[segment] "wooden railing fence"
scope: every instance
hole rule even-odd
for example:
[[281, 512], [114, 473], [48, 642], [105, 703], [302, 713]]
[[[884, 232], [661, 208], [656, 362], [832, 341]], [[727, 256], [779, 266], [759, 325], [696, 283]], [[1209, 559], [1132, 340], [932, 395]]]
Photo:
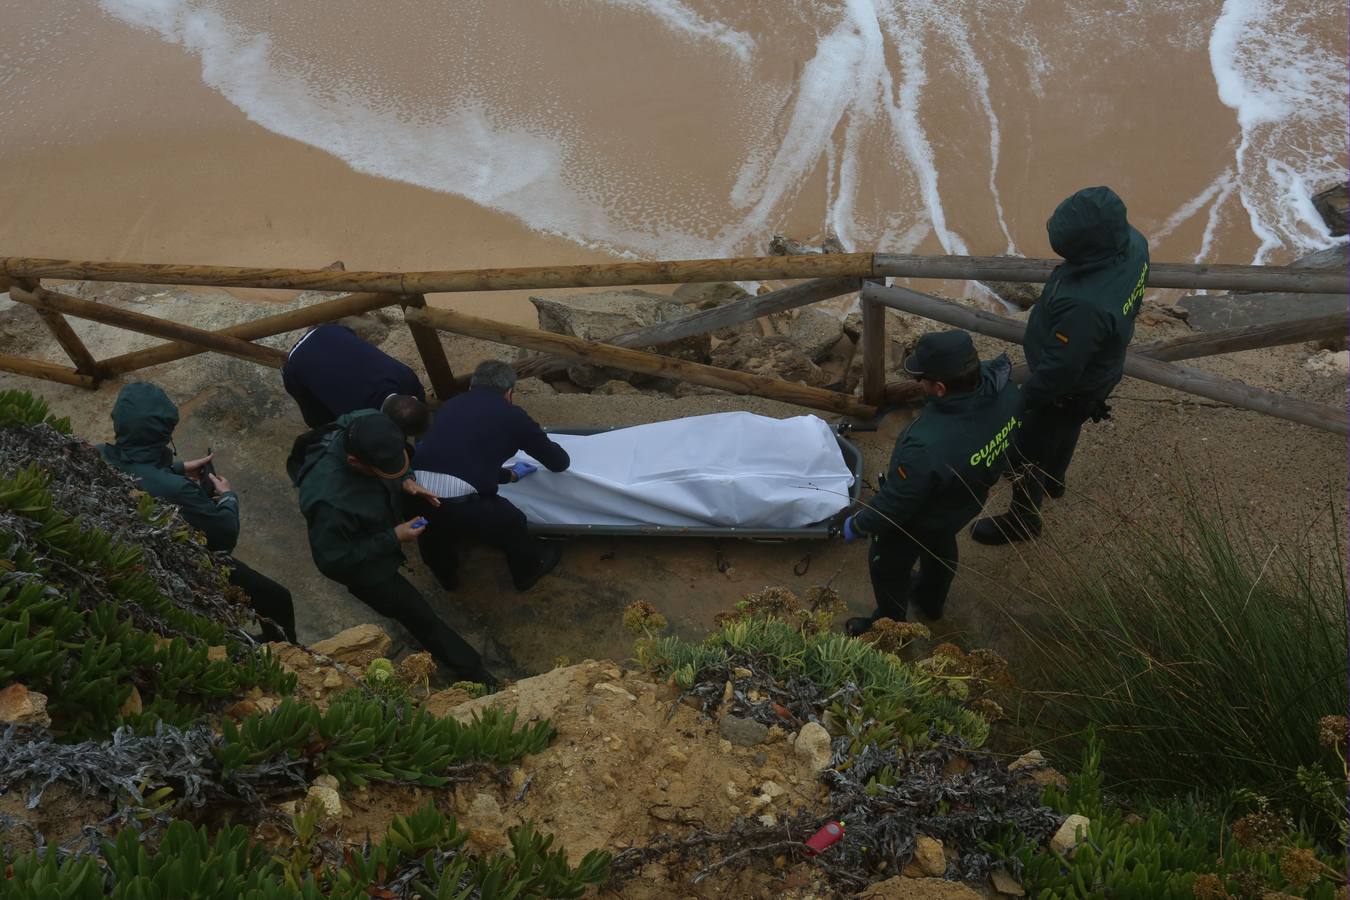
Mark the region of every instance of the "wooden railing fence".
[[[220, 353], [279, 369], [286, 354], [254, 341], [381, 308], [400, 306], [434, 393], [443, 400], [464, 387], [452, 371], [438, 333], [446, 331], [545, 353], [516, 365], [522, 376], [554, 374], [573, 359], [778, 400], [843, 415], [869, 419], [885, 406], [918, 399], [916, 384], [885, 384], [886, 308], [929, 318], [1020, 344], [1023, 323], [902, 287], [885, 287], [886, 277], [1044, 283], [1058, 261], [1020, 258], [846, 253], [833, 254], [416, 272], [375, 272], [153, 264], [0, 257], [0, 291], [33, 308], [72, 361], [69, 367], [0, 352], [0, 370], [92, 389], [103, 380], [204, 352]], [[801, 283], [597, 342], [502, 323], [426, 305], [427, 293], [523, 290], [749, 280], [797, 280]], [[686, 361], [652, 352], [679, 340], [857, 291], [862, 296], [862, 396]], [[1343, 335], [1350, 326], [1345, 313], [1193, 335], [1136, 347], [1127, 357], [1126, 374], [1179, 390], [1341, 434], [1348, 434], [1346, 410], [1282, 396], [1175, 364], [1177, 360]], [[351, 292], [332, 300], [212, 331], [62, 293], [40, 284], [43, 279]], [[1157, 263], [1150, 267], [1148, 284], [1153, 287], [1347, 295], [1347, 273], [1344, 269]], [[102, 360], [93, 357], [67, 321], [67, 315], [167, 339], [168, 343]]]

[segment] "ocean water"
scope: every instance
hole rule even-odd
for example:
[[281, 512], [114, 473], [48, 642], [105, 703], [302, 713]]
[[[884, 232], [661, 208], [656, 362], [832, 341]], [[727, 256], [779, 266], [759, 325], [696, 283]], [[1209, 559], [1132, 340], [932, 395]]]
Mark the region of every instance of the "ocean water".
[[[196, 92], [209, 91], [229, 106], [204, 118], [238, 115], [269, 134], [315, 149], [361, 175], [448, 195], [584, 250], [639, 259], [757, 254], [775, 231], [806, 239], [832, 233], [854, 250], [1040, 255], [1047, 252], [1042, 223], [1057, 201], [1076, 187], [1105, 182], [1122, 194], [1159, 259], [1276, 263], [1335, 243], [1309, 201], [1316, 189], [1347, 176], [1347, 12], [1344, 0], [741, 0], [286, 0], [78, 0], [19, 5], [0, 72], [0, 120], [10, 124], [0, 155], [30, 156], [44, 145], [89, 142], [150, 127], [211, 130], [213, 123], [193, 116]], [[79, 114], [81, 53], [105, 71], [98, 107]], [[18, 130], [61, 93], [75, 98], [76, 115]], [[147, 166], [135, 179], [143, 198], [160, 177]], [[154, 67], [177, 57], [173, 78], [154, 78]], [[151, 92], [160, 110], [151, 118], [136, 103]]]

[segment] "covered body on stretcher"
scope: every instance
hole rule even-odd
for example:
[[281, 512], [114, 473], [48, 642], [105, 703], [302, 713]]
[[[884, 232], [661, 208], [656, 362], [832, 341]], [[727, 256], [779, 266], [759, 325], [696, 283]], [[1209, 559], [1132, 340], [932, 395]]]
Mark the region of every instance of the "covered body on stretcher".
[[[805, 530], [794, 537], [827, 536], [826, 522], [855, 498], [860, 456], [854, 447], [836, 436], [828, 424], [813, 415], [776, 419], [743, 412], [729, 412], [585, 434], [551, 430], [550, 437], [565, 448], [572, 460], [568, 471], [556, 474], [545, 471], [516, 483], [501, 486], [500, 493], [521, 509], [537, 533], [598, 533], [717, 534], [784, 537], [792, 530]], [[506, 463], [535, 460], [522, 453]]]

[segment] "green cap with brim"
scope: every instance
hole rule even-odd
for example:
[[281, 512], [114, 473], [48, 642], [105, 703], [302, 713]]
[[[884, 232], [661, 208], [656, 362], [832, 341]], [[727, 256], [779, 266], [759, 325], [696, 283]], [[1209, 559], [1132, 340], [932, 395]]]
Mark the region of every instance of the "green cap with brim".
[[979, 367], [979, 357], [969, 333], [963, 330], [928, 333], [920, 338], [913, 350], [904, 360], [903, 367], [905, 372], [917, 378], [938, 381], [965, 376]]
[[393, 479], [405, 474], [409, 466], [404, 435], [400, 428], [387, 416], [381, 413], [357, 417], [347, 428], [344, 444], [348, 453], [375, 470], [381, 477]]

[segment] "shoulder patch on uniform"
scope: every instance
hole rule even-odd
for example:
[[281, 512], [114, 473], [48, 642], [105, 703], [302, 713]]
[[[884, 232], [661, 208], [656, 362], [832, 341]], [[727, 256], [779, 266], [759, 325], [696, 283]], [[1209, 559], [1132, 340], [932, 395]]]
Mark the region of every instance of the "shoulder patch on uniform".
[[1069, 337], [1062, 332], [1056, 331], [1054, 334], [1055, 339], [1062, 343], [1067, 344], [1069, 341]]
[[907, 479], [907, 473], [902, 465], [897, 465], [896, 470], [897, 475], [902, 479]]

